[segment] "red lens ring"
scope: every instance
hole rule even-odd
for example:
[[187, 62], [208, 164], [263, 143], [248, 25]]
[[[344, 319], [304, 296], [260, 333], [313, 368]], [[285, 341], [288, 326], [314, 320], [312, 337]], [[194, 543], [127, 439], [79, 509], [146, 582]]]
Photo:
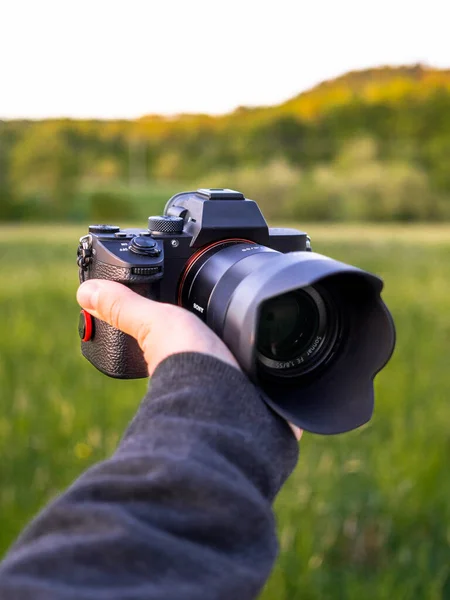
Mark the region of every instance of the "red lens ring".
[[248, 243], [253, 245], [257, 244], [255, 242], [247, 239], [241, 238], [229, 238], [214, 242], [200, 249], [189, 258], [182, 274], [178, 288], [178, 295], [177, 304], [182, 307], [182, 298], [183, 286], [188, 275], [190, 271], [196, 262], [208, 251], [215, 247], [229, 242], [240, 243]]

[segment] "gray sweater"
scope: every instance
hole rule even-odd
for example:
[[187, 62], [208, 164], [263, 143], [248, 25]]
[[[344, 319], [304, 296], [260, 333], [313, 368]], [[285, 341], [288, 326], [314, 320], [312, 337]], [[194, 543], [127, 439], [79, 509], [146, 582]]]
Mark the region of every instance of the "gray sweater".
[[157, 367], [148, 392], [112, 458], [90, 468], [64, 493], [43, 510], [25, 530], [10, 550], [0, 567], [0, 600], [66, 600], [223, 599], [244, 600], [257, 597], [270, 573], [278, 550], [271, 503], [297, 462], [298, 446], [289, 427], [266, 406], [259, 391], [236, 369], [212, 357], [195, 353], [172, 355]]

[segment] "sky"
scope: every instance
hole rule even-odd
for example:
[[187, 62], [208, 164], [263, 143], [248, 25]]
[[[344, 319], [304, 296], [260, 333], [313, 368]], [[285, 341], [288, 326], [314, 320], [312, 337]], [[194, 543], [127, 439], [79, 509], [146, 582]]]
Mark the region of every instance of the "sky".
[[423, 63], [439, 67], [450, 67], [450, 0], [307, 0], [121, 0], [7, 0], [0, 3], [0, 118], [36, 118], [65, 116], [77, 118], [134, 118], [153, 113], [169, 115], [184, 112], [225, 113], [239, 106], [269, 105], [279, 103], [324, 80], [352, 70], [381, 65]]

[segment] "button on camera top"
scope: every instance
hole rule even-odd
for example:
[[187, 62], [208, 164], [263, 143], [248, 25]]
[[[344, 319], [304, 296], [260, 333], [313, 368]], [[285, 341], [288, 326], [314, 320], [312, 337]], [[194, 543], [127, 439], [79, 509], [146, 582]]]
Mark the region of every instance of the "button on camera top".
[[137, 247], [142, 248], [153, 248], [156, 246], [156, 242], [151, 237], [137, 236], [133, 238], [132, 244]]
[[106, 224], [96, 224], [94, 225], [90, 225], [89, 228], [89, 232], [91, 233], [100, 234], [98, 233], [110, 234], [115, 233], [120, 231], [120, 227], [112, 225]]
[[120, 231], [116, 233], [115, 232], [115, 237], [125, 239], [134, 237], [135, 235], [136, 234], [124, 231]]
[[129, 249], [135, 253], [139, 254], [143, 254], [149, 256], [153, 256], [155, 257], [160, 255], [161, 251], [158, 247], [155, 241], [151, 237], [137, 236], [131, 240], [129, 245]]

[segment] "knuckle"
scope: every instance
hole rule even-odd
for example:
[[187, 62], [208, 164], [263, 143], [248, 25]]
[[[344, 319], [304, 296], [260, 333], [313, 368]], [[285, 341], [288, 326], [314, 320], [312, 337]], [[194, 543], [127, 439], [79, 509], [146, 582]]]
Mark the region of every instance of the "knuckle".
[[120, 298], [115, 298], [108, 304], [105, 317], [108, 323], [117, 329], [121, 329], [120, 324], [122, 308], [122, 303]]
[[141, 322], [139, 325], [136, 338], [139, 345], [142, 350], [145, 351], [147, 346], [148, 346], [151, 332], [151, 327], [150, 323], [146, 322]]

